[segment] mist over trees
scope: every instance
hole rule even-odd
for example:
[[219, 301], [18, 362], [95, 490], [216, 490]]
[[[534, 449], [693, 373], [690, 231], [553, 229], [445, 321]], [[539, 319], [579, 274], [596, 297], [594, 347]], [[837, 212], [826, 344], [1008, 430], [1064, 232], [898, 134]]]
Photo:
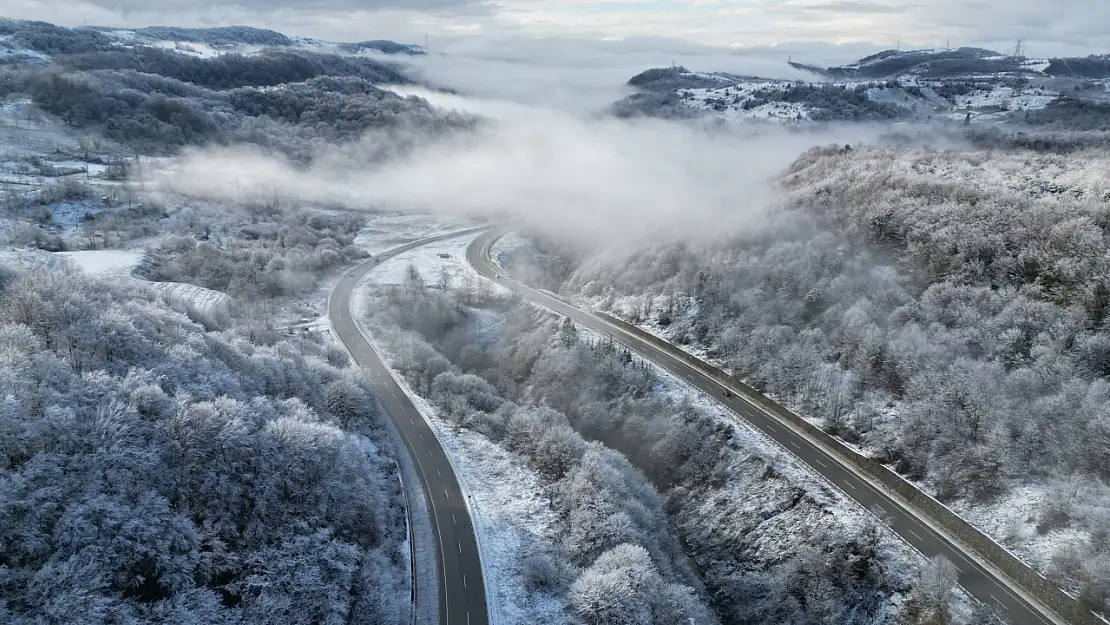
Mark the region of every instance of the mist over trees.
[[237, 332], [209, 333], [144, 289], [125, 290], [75, 274], [0, 274], [0, 519], [0, 620], [9, 623], [61, 622], [114, 623], [123, 621], [233, 623], [407, 623], [403, 544], [406, 534], [399, 488], [375, 395], [363, 382], [327, 364], [323, 348], [308, 342], [254, 345]]
[[[923, 480], [942, 501], [994, 502], [1024, 482], [1058, 484], [1060, 495], [1042, 508], [1037, 532], [1070, 526], [1079, 530], [1083, 563], [1069, 557], [1069, 546], [1039, 565], [1097, 609], [1107, 608], [1107, 503], [1110, 385], [1106, 345], [1110, 345], [1107, 225], [1110, 221], [1110, 190], [1101, 174], [1107, 163], [1097, 154], [1064, 157], [1021, 152], [987, 153], [879, 148], [816, 148], [797, 160], [781, 178], [787, 200], [763, 216], [759, 228], [714, 245], [659, 244], [632, 257], [579, 259], [555, 246], [550, 253], [571, 276], [562, 281], [562, 289], [604, 299], [635, 296], [622, 310], [626, 318], [657, 326], [676, 341], [704, 347], [750, 383], [822, 424], [827, 431], [869, 449], [911, 479]], [[1083, 497], [1093, 505], [1078, 506], [1068, 480], [1090, 484]], [[597, 285], [614, 285], [607, 294]]]

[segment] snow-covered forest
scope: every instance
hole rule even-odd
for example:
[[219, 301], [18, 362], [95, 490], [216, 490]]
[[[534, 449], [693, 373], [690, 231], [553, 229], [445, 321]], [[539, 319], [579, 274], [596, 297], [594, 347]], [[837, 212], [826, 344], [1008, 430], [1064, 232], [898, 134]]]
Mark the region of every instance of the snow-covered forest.
[[[864, 511], [838, 509], [828, 488], [798, 481], [773, 458], [750, 446], [749, 439], [683, 398], [661, 393], [657, 373], [626, 351], [507, 296], [478, 290], [472, 278], [423, 274], [411, 265], [401, 281], [370, 288], [366, 304], [368, 328], [391, 356], [394, 368], [455, 427], [478, 433], [518, 457], [540, 476], [558, 521], [555, 547], [526, 555], [517, 572], [531, 593], [563, 600], [569, 616], [591, 624], [719, 622], [730, 624], [771, 623], [921, 623], [948, 610], [954, 582], [930, 594], [914, 576], [900, 551]], [[992, 618], [988, 609], [974, 616], [984, 623]]]
[[1110, 606], [1110, 489], [1106, 449], [1110, 448], [1110, 292], [1106, 229], [1110, 215], [1107, 157], [1097, 151], [1060, 156], [1024, 151], [986, 152], [925, 149], [826, 147], [808, 151], [778, 181], [785, 199], [754, 218], [747, 232], [707, 246], [663, 242], [628, 256], [586, 255], [553, 241], [541, 242], [539, 253], [522, 250], [503, 256], [521, 275], [591, 301], [725, 364], [745, 380], [821, 424], [824, 429], [869, 451], [953, 506], [1095, 608]]
[[[381, 149], [400, 149], [415, 133], [390, 128], [420, 129], [421, 136], [469, 122], [377, 88], [373, 82], [407, 80], [387, 63], [309, 52], [206, 57], [149, 46], [122, 46], [100, 31], [62, 29], [39, 23], [0, 21], [0, 172], [4, 191], [0, 214], [0, 491], [0, 622], [356, 623], [397, 624], [410, 621], [409, 549], [402, 494], [394, 458], [395, 445], [368, 380], [348, 367], [347, 353], [318, 334], [288, 331], [291, 325], [320, 317], [322, 282], [368, 254], [354, 243], [368, 216], [299, 205], [276, 195], [231, 202], [202, 202], [144, 185], [137, 172], [186, 146], [247, 142], [305, 163], [322, 147], [360, 138], [370, 128], [393, 136]], [[263, 31], [159, 31], [216, 46], [224, 36], [279, 45]], [[120, 265], [106, 282], [78, 270], [108, 263]]]
[[407, 623], [404, 517], [394, 465], [374, 393], [365, 382], [330, 364], [324, 347], [303, 339], [260, 345], [234, 330], [211, 333], [146, 289], [122, 289], [80, 274], [4, 274], [0, 286], [0, 599], [0, 620], [9, 623], [60, 622], [107, 623], [125, 621], [211, 623], [268, 622], [307, 623], [332, 622]]
[[[369, 381], [326, 334], [328, 290], [348, 267], [395, 245], [449, 230], [470, 218], [567, 211], [557, 233], [530, 234], [498, 255], [516, 278], [619, 315], [720, 364], [844, 441], [886, 462], [1095, 609], [1110, 612], [1110, 185], [1105, 102], [1014, 86], [935, 84], [936, 96], [962, 108], [936, 135], [890, 122], [917, 114], [891, 95], [921, 86], [732, 81], [679, 68], [646, 71], [630, 83], [641, 90], [579, 125], [549, 111], [522, 124], [491, 98], [486, 119], [404, 95], [422, 81], [423, 48], [384, 41], [329, 44], [254, 28], [72, 29], [0, 19], [0, 622], [364, 623], [398, 625], [410, 621], [410, 567], [435, 569], [434, 554], [410, 552], [395, 440]], [[723, 408], [626, 350], [508, 295], [491, 280], [411, 267], [399, 280], [369, 289], [360, 318], [451, 452], [480, 449], [498, 466], [509, 511], [527, 510], [537, 539], [493, 547], [520, 557], [483, 575], [523, 590], [535, 625], [810, 625], [979, 625], [996, 617], [958, 590], [952, 563], [922, 558], [859, 505]], [[859, 132], [881, 144], [813, 148], [776, 177], [768, 194], [750, 175], [733, 178], [767, 137], [788, 137], [758, 172], [780, 167], [813, 142], [806, 128], [745, 130], [702, 116], [730, 108], [785, 120], [868, 120], [886, 125]], [[583, 248], [582, 220], [596, 210], [598, 221], [667, 223], [652, 243]], [[724, 219], [715, 235], [689, 236], [690, 215], [734, 198], [743, 219]], [[382, 213], [415, 206], [452, 212], [450, 218]], [[972, 102], [1000, 123], [971, 126]], [[675, 118], [673, 126], [626, 119], [647, 114]], [[1008, 110], [1017, 94], [1039, 105]], [[749, 196], [769, 206], [739, 206]]]

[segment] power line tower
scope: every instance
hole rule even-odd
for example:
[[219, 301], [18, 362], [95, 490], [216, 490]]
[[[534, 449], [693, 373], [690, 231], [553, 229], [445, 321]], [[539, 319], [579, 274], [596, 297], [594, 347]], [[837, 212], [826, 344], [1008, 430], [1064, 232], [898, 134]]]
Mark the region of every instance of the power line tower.
[[1024, 60], [1025, 44], [1025, 38], [1017, 39], [1014, 50], [1013, 54], [1013, 58], [1019, 61]]

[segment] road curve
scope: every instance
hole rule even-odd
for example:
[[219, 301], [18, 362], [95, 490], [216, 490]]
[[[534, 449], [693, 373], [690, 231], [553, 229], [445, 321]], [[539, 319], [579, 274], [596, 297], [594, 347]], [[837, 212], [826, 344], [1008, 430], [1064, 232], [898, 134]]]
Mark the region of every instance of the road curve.
[[498, 282], [523, 298], [571, 319], [577, 323], [608, 336], [632, 349], [722, 404], [811, 468], [879, 518], [902, 538], [926, 556], [943, 555], [958, 568], [960, 585], [979, 600], [994, 606], [1014, 625], [1067, 625], [1054, 612], [1036, 602], [1012, 582], [1008, 583], [1002, 574], [983, 562], [967, 548], [933, 528], [932, 524], [908, 509], [902, 500], [873, 485], [867, 478], [792, 427], [749, 401], [733, 388], [726, 397], [722, 385], [681, 360], [596, 315], [571, 305], [547, 293], [533, 289], [514, 280], [490, 259], [490, 247], [504, 232], [492, 230], [476, 238], [467, 251], [468, 262], [482, 275]]
[[369, 271], [387, 259], [428, 243], [477, 232], [485, 228], [476, 228], [417, 240], [382, 253], [344, 273], [329, 297], [328, 314], [334, 332], [359, 366], [369, 373], [379, 394], [383, 407], [395, 424], [412, 459], [427, 501], [432, 531], [435, 537], [439, 576], [439, 625], [488, 625], [489, 620], [481, 561], [473, 525], [463, 493], [451, 464], [431, 427], [400, 386], [381, 357], [358, 327], [351, 310], [352, 293]]

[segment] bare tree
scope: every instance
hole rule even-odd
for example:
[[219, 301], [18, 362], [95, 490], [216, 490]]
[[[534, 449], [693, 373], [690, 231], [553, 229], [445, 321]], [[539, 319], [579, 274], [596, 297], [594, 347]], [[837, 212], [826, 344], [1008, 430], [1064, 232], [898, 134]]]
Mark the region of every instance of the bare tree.
[[949, 625], [952, 621], [951, 606], [958, 581], [958, 571], [954, 565], [941, 554], [929, 560], [919, 573], [917, 584], [914, 589], [912, 598], [918, 611], [916, 622], [920, 625]]
[[451, 282], [451, 274], [450, 269], [446, 266], [440, 268], [437, 279], [436, 286], [444, 293], [448, 292]]

